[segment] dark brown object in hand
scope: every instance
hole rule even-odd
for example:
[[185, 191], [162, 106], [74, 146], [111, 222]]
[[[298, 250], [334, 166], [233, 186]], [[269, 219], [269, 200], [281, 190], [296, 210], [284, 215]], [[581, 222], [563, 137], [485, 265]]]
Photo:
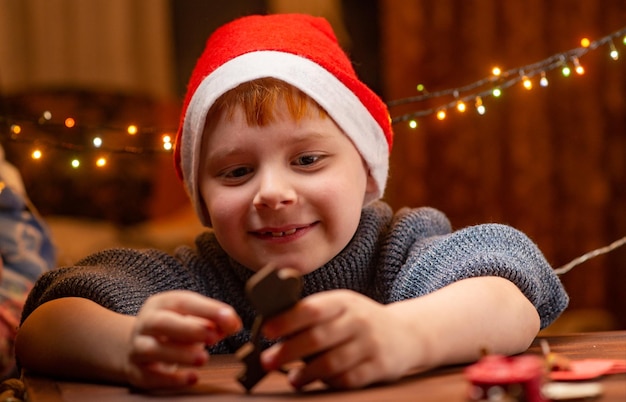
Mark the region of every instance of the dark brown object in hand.
[[299, 272], [290, 268], [275, 269], [272, 265], [267, 265], [247, 281], [246, 292], [257, 313], [257, 317], [253, 326], [251, 340], [240, 348], [236, 353], [237, 358], [245, 364], [243, 372], [238, 375], [238, 381], [249, 391], [267, 374], [260, 361], [261, 350], [259, 340], [260, 329], [264, 321], [292, 307], [299, 300], [302, 287], [302, 281]]

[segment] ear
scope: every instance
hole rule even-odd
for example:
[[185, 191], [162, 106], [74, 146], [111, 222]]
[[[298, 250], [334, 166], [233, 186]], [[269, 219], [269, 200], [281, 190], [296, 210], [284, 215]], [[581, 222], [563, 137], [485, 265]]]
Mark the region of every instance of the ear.
[[378, 190], [378, 186], [375, 180], [366, 166], [367, 171], [367, 175], [365, 192], [364, 197], [364, 205], [369, 203], [369, 201], [366, 201], [371, 199], [372, 198], [367, 196], [373, 194], [377, 194]]
[[212, 224], [211, 221], [210, 216], [206, 207], [207, 206], [203, 206], [202, 212], [204, 219], [204, 225], [209, 228], [212, 228]]
[[204, 226], [206, 226], [208, 228], [212, 228], [212, 224], [209, 215], [208, 217], [208, 213], [205, 212], [203, 213], [205, 217], [205, 222]]
[[371, 174], [372, 173], [368, 170], [366, 186], [366, 193], [372, 193], [377, 191], [378, 187], [375, 180]]
[[211, 228], [212, 226], [210, 216], [203, 197], [200, 194], [201, 212], [199, 212], [203, 215], [200, 217], [204, 220], [201, 223], [206, 227]]

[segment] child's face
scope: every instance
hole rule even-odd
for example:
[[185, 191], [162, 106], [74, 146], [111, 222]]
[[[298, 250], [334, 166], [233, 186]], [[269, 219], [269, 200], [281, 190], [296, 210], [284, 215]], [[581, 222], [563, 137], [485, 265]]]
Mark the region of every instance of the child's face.
[[360, 155], [352, 143], [330, 118], [317, 117], [317, 112], [296, 122], [286, 112], [274, 122], [262, 127], [248, 126], [242, 111], [239, 107], [231, 119], [221, 118], [213, 130], [204, 134], [199, 187], [215, 234], [221, 245], [231, 257], [256, 272], [269, 262], [279, 267], [291, 267], [305, 274], [313, 271], [330, 260], [344, 248], [353, 236], [358, 225], [366, 191], [375, 186]]

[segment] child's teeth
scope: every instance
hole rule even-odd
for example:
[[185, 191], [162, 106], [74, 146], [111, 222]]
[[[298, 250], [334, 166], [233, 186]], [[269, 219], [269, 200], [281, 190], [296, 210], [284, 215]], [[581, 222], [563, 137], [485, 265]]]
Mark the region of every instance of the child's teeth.
[[294, 234], [296, 231], [296, 229], [294, 228], [287, 231], [281, 232], [271, 232], [272, 237], [282, 237], [282, 236]]

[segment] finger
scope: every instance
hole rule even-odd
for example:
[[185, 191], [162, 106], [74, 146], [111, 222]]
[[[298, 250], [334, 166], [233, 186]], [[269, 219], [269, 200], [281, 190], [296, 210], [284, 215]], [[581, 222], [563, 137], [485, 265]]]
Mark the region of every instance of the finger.
[[342, 314], [345, 310], [343, 302], [339, 297], [341, 291], [330, 291], [316, 294], [307, 297], [298, 302], [294, 307], [268, 320], [263, 327], [263, 332], [266, 337], [273, 339], [287, 336], [301, 331], [307, 328], [322, 322], [328, 321]]
[[376, 352], [374, 347], [370, 347], [364, 342], [351, 342], [340, 346], [312, 361], [303, 369], [302, 373], [294, 373], [292, 378], [294, 386], [301, 387], [317, 379], [322, 381], [333, 388], [360, 388], [374, 383], [394, 381], [400, 378], [406, 370], [399, 367], [399, 361], [395, 359], [388, 359]]
[[339, 374], [333, 377], [323, 379], [323, 381], [332, 388], [342, 389], [355, 388], [361, 388], [371, 384], [396, 381], [403, 376], [402, 371], [394, 370], [387, 370], [381, 369], [380, 361], [376, 359], [366, 359], [354, 367]]
[[289, 379], [294, 387], [300, 388], [316, 380], [328, 381], [341, 376], [357, 367], [368, 360], [369, 354], [363, 347], [363, 345], [357, 342], [350, 341], [341, 344], [323, 353], [317, 355], [312, 359], [302, 368], [289, 375]]
[[283, 341], [275, 345], [264, 351], [261, 357], [261, 361], [267, 370], [274, 370], [290, 362], [325, 353], [343, 343], [352, 343], [356, 336], [350, 323], [345, 316], [340, 315], [336, 319], [321, 323], [288, 337]]
[[183, 315], [167, 310], [157, 310], [151, 314], [142, 316], [141, 320], [138, 324], [137, 333], [141, 335], [147, 335], [157, 337], [159, 340], [166, 341], [186, 343], [195, 342], [202, 342], [212, 344], [222, 335], [221, 331], [218, 331], [215, 323], [204, 318], [187, 315]]
[[200, 366], [204, 364], [208, 361], [209, 357], [203, 343], [187, 344], [160, 342], [152, 336], [138, 336], [134, 338], [132, 348], [129, 357], [132, 362], [139, 365], [152, 364], [158, 362], [162, 362], [168, 364], [173, 364], [189, 366]]
[[383, 380], [380, 376], [380, 372], [370, 360], [367, 360], [355, 366], [332, 377], [328, 377], [322, 380], [330, 387], [337, 389], [350, 389], [361, 388], [366, 386]]
[[175, 366], [163, 364], [151, 364], [138, 367], [138, 371], [134, 379], [131, 380], [132, 385], [139, 388], [146, 389], [172, 389], [190, 386], [198, 382], [199, 376], [197, 370], [186, 368], [179, 368]]
[[362, 388], [369, 385], [394, 380], [398, 377], [390, 378], [386, 378], [371, 360], [366, 360], [346, 370], [339, 372], [332, 376], [327, 375], [319, 376], [306, 371], [306, 367], [299, 367], [293, 370], [288, 373], [288, 379], [291, 385], [297, 389], [301, 389], [313, 382], [319, 380], [323, 382], [331, 388], [338, 389], [351, 389]]
[[238, 319], [237, 313], [231, 306], [218, 300], [207, 297], [191, 291], [181, 290], [160, 293], [148, 301], [155, 304], [157, 308], [171, 310], [181, 314], [192, 315], [209, 319], [217, 322], [221, 322], [233, 318]]
[[242, 325], [241, 321], [235, 310], [229, 305], [220, 301], [206, 297], [194, 292], [182, 290], [176, 290], [159, 294], [149, 299], [143, 307], [147, 310], [169, 310], [180, 314], [201, 317], [211, 321], [215, 323], [217, 330], [225, 334], [231, 334], [241, 329]]

